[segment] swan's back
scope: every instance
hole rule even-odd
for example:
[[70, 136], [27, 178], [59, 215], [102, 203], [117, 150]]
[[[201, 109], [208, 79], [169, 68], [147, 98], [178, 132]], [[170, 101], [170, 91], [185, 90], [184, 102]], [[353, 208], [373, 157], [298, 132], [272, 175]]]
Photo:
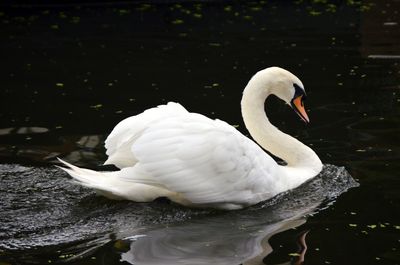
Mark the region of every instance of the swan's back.
[[187, 114], [189, 113], [184, 107], [177, 103], [170, 102], [166, 105], [161, 105], [155, 108], [151, 108], [135, 116], [128, 117], [117, 124], [113, 130], [107, 138], [105, 142], [106, 153], [108, 157], [104, 164], [113, 164], [120, 168], [132, 166], [138, 161], [130, 150], [132, 145], [152, 123], [165, 118], [179, 116]]

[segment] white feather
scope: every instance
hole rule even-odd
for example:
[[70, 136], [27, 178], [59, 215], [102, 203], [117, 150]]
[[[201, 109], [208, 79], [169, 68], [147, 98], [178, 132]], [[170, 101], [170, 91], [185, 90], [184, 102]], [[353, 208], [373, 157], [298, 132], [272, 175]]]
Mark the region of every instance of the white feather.
[[154, 121], [168, 117], [172, 115], [180, 115], [188, 112], [179, 104], [170, 102], [166, 105], [161, 105], [156, 108], [149, 109], [138, 115], [126, 118], [118, 124], [116, 126], [107, 138], [105, 142], [105, 146], [107, 150], [108, 159], [106, 160], [104, 164], [113, 164], [120, 168], [128, 167], [134, 165], [137, 161], [134, 155], [130, 152], [130, 148], [133, 143], [143, 132]]

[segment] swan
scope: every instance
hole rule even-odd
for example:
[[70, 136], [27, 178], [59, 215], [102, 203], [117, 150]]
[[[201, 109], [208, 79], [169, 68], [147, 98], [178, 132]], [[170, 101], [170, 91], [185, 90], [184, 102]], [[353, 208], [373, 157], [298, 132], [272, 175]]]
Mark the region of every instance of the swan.
[[[293, 137], [284, 133], [270, 123], [266, 115], [264, 103], [268, 96], [275, 95], [292, 107], [304, 122], [308, 123], [309, 119], [304, 107], [306, 95], [303, 84], [295, 75], [284, 69], [277, 67], [270, 67], [256, 73], [250, 80], [244, 90], [241, 102], [241, 109], [244, 123], [254, 141], [245, 136], [232, 126], [221, 120], [213, 120], [200, 114], [188, 112], [181, 104], [172, 102], [149, 109], [138, 115], [126, 118], [117, 124], [105, 141], [106, 153], [108, 157], [104, 164], [113, 164], [121, 170], [110, 172], [99, 172], [74, 166], [60, 159], [65, 166], [61, 168], [82, 185], [96, 190], [98, 194], [114, 199], [132, 200], [138, 202], [148, 202], [160, 197], [166, 197], [176, 203], [191, 207], [207, 207], [231, 210], [243, 208], [271, 198], [278, 194], [295, 188], [317, 175], [322, 169], [322, 164], [316, 153], [310, 148]], [[285, 161], [287, 165], [280, 165], [262, 149]]]

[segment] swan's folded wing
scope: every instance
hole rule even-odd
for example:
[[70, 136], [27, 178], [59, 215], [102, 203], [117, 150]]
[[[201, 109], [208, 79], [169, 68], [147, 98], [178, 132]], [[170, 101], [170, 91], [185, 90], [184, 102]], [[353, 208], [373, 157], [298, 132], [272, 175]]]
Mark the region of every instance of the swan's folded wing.
[[113, 164], [120, 168], [132, 166], [138, 161], [131, 151], [132, 144], [140, 137], [144, 130], [148, 129], [149, 125], [162, 119], [169, 117], [173, 117], [188, 113], [184, 107], [177, 103], [170, 102], [166, 105], [161, 105], [157, 107], [149, 109], [138, 115], [126, 118], [116, 125], [116, 126], [107, 138], [105, 142], [106, 153], [108, 158], [105, 164]]
[[226, 203], [243, 206], [257, 202], [262, 198], [270, 197], [276, 194], [265, 194], [275, 190], [272, 176], [276, 175], [277, 166], [274, 160], [267, 155], [260, 147], [225, 122], [209, 119], [201, 115], [191, 113], [186, 115], [166, 119], [153, 124], [141, 135], [133, 145], [132, 152], [139, 161], [137, 165], [143, 168], [150, 176], [172, 191], [178, 192], [194, 204], [207, 205], [207, 204], [222, 205]]

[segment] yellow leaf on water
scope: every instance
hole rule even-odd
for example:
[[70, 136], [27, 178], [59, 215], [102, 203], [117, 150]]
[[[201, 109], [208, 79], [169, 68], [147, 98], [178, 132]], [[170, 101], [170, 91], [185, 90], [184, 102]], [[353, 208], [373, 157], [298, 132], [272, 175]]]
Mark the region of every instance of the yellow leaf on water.
[[178, 25], [179, 24], [183, 24], [184, 22], [184, 21], [180, 19], [175, 19], [177, 20], [172, 21], [172, 24]]
[[221, 45], [220, 43], [209, 43], [209, 46], [218, 47], [222, 46]]
[[100, 104], [98, 104], [96, 105], [89, 106], [94, 109], [98, 109], [102, 107], [104, 105]]
[[224, 11], [228, 12], [232, 11], [232, 6], [226, 6], [224, 9]]

